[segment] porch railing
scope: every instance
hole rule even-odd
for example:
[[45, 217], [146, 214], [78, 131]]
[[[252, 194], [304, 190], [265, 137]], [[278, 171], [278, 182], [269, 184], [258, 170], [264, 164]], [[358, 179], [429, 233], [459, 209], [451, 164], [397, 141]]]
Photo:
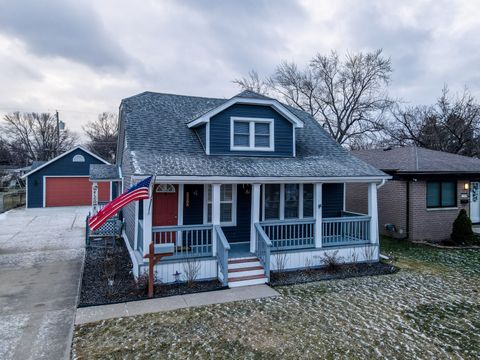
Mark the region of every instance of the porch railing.
[[198, 257], [205, 257], [212, 256], [212, 237], [213, 225], [180, 225], [178, 226], [156, 226], [152, 228], [152, 240], [155, 244], [174, 243], [174, 251], [172, 256], [166, 257], [168, 259]]
[[270, 279], [270, 256], [272, 245], [272, 243], [260, 224], [258, 223], [254, 223], [255, 228], [256, 254], [264, 268], [264, 271], [269, 283]]
[[310, 248], [315, 247], [315, 219], [300, 219], [298, 220], [274, 220], [261, 222], [260, 224], [267, 237], [272, 241], [272, 247], [275, 251], [280, 250], [286, 250]]
[[322, 246], [326, 247], [348, 245], [365, 244], [370, 242], [370, 216], [354, 214], [340, 217], [324, 218], [322, 220], [323, 227], [322, 230]]
[[222, 275], [222, 284], [227, 287], [228, 283], [228, 255], [230, 248], [230, 246], [220, 226], [216, 224], [213, 228], [216, 234], [217, 255], [217, 259], [219, 268]]

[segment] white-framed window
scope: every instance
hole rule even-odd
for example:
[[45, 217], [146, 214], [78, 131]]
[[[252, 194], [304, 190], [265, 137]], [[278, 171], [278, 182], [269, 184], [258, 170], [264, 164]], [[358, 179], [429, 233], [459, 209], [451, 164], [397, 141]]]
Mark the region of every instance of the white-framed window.
[[85, 157], [82, 155], [78, 154], [74, 156], [72, 160], [74, 162], [85, 162]]
[[251, 151], [274, 151], [274, 119], [258, 118], [231, 117], [231, 131], [230, 150]]
[[263, 187], [263, 220], [293, 219], [312, 218], [314, 217], [314, 188], [313, 184], [265, 184]]
[[[236, 216], [237, 188], [235, 184], [222, 184], [220, 187], [220, 224], [223, 226], [236, 226]], [[204, 190], [204, 223], [209, 224], [212, 222], [212, 185], [205, 185]]]

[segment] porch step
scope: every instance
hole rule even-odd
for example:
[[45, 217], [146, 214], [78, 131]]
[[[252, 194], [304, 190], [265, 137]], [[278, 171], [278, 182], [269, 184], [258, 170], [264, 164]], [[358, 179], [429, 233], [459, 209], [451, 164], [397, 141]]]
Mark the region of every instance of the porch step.
[[267, 278], [262, 274], [258, 275], [255, 275], [236, 277], [233, 278], [229, 276], [228, 280], [229, 282], [229, 287], [234, 288], [232, 287], [237, 287], [254, 285], [263, 284], [267, 282]]
[[254, 262], [260, 260], [256, 257], [244, 257], [246, 258], [241, 258], [229, 259], [228, 262], [230, 264], [235, 264], [249, 262]]
[[264, 268], [261, 264], [259, 259], [255, 257], [245, 257], [247, 258], [233, 259], [228, 260], [228, 277], [229, 287], [236, 287], [263, 284], [267, 282], [267, 279], [264, 274]]
[[264, 273], [264, 268], [261, 266], [252, 266], [248, 267], [245, 267], [229, 269], [228, 271], [228, 275], [229, 279], [237, 278], [246, 276], [263, 275]]

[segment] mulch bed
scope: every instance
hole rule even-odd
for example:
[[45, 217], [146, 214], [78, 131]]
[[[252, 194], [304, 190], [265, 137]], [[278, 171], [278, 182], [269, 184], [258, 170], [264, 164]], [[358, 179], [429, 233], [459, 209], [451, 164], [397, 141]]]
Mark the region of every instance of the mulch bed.
[[399, 269], [391, 264], [387, 264], [382, 262], [367, 264], [365, 263], [353, 265], [340, 265], [334, 269], [321, 268], [317, 268], [306, 270], [287, 271], [282, 273], [274, 272], [271, 273], [270, 285], [274, 287], [319, 281], [367, 276], [372, 276], [392, 274], [398, 271]]
[[[117, 240], [115, 248], [87, 247], [81, 287], [80, 301], [78, 307], [92, 306], [147, 299], [147, 283], [144, 278], [137, 282], [134, 278], [132, 271], [132, 265], [127, 248], [122, 240]], [[156, 284], [154, 298], [217, 290], [224, 288], [218, 280], [213, 281], [199, 281], [190, 286], [185, 283], [167, 284]], [[114, 279], [113, 285], [109, 286], [107, 273]]]

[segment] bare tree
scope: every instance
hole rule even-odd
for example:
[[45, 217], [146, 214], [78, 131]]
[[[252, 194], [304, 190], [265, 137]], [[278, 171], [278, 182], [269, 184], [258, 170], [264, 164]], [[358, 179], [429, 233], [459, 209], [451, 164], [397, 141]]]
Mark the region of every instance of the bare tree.
[[392, 144], [403, 146], [411, 144], [431, 149], [470, 156], [480, 156], [480, 139], [478, 135], [480, 128], [480, 105], [466, 88], [463, 93], [451, 96], [446, 85], [436, 103], [430, 106], [401, 107], [399, 106], [393, 107], [392, 118], [386, 128]]
[[23, 163], [35, 160], [49, 160], [62, 152], [66, 151], [74, 145], [77, 140], [76, 135], [68, 130], [58, 131], [56, 117], [48, 113], [24, 113], [16, 112], [4, 116], [4, 122], [2, 126], [3, 138], [11, 153], [14, 153]]
[[89, 139], [88, 147], [92, 152], [96, 153], [107, 161], [114, 162], [115, 158], [118, 132], [118, 115], [108, 112], [99, 113], [97, 120], [89, 122], [82, 128]]
[[342, 61], [335, 51], [326, 56], [319, 54], [314, 57], [305, 69], [300, 69], [294, 62], [282, 62], [268, 79], [262, 81], [256, 73], [250, 73], [249, 77], [235, 80], [235, 83], [244, 89], [255, 90], [266, 84], [269, 94], [278, 96], [289, 105], [307, 112], [313, 116], [332, 136], [339, 144], [349, 144], [359, 137], [370, 137], [373, 141], [376, 135], [383, 130], [383, 117], [393, 102], [388, 96], [387, 89], [392, 71], [390, 59], [382, 56], [382, 49], [369, 53], [363, 53], [347, 54]]
[[232, 81], [242, 89], [252, 91], [262, 95], [267, 95], [269, 90], [268, 83], [267, 85], [266, 81], [261, 79], [256, 71], [252, 69], [249, 72], [247, 76], [237, 79], [235, 79]]

